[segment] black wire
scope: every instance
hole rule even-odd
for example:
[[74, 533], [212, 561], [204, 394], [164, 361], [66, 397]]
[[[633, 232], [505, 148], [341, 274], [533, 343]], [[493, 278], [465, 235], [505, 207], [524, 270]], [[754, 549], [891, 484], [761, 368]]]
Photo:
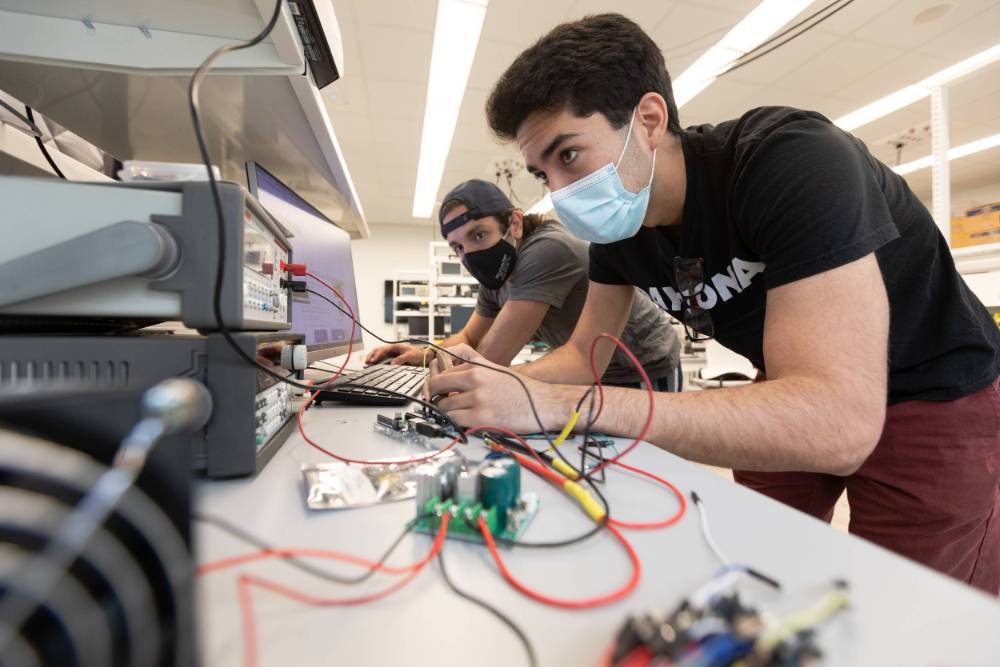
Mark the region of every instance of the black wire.
[[[280, 374], [260, 363], [240, 347], [227, 327], [222, 314], [222, 286], [225, 273], [226, 232], [220, 191], [211, 166], [211, 160], [200, 117], [198, 95], [200, 84], [213, 64], [220, 56], [233, 51], [252, 47], [264, 40], [274, 28], [280, 15], [283, 0], [277, 0], [273, 14], [264, 30], [249, 41], [225, 45], [215, 50], [204, 60], [190, 80], [188, 95], [189, 109], [200, 154], [206, 169], [215, 209], [217, 228], [217, 263], [213, 294], [213, 313], [219, 333], [234, 352], [248, 364], [276, 380], [309, 391], [348, 386], [341, 383], [334, 385], [312, 385], [301, 383]], [[466, 442], [462, 429], [443, 411], [431, 404], [404, 394], [389, 391], [389, 393], [415, 401], [436, 412], [454, 428], [460, 440]]]
[[438, 562], [444, 582], [454, 594], [484, 609], [510, 628], [518, 638], [522, 644], [528, 657], [528, 662], [531, 667], [536, 667], [537, 661], [533, 647], [523, 630], [509, 617], [486, 601], [458, 588], [447, 572], [444, 557], [444, 550], [443, 546], [438, 555]]
[[[847, 0], [831, 12], [820, 18], [799, 32], [795, 34], [766, 50], [746, 59], [746, 54], [732, 63], [723, 71], [716, 76], [720, 77], [723, 76], [748, 65], [757, 60], [767, 55], [775, 50], [801, 36], [827, 20], [854, 2], [854, 0]], [[813, 18], [818, 14], [837, 3], [835, 2], [828, 5], [813, 15], [807, 18], [795, 26], [795, 27]], [[770, 43], [781, 36], [779, 35], [764, 44]], [[787, 29], [782, 35], [788, 33]]]
[[[370, 578], [387, 560], [407, 535], [411, 533], [420, 518], [407, 523], [405, 529], [392, 543], [380, 559], [363, 574], [353, 577], [348, 577], [336, 574], [315, 566], [294, 556], [281, 556], [281, 560], [302, 571], [319, 578], [336, 583], [354, 585], [362, 583]], [[281, 548], [274, 546], [225, 520], [218, 517], [192, 511], [191, 518], [214, 526], [252, 546], [267, 552], [281, 552]]]
[[[353, 319], [357, 326], [380, 342], [387, 344], [410, 344], [420, 346], [429, 347], [443, 353], [447, 354], [463, 363], [484, 368], [510, 377], [517, 381], [527, 397], [532, 415], [547, 443], [555, 449], [550, 435], [541, 419], [532, 395], [524, 380], [515, 372], [505, 369], [470, 360], [463, 359], [447, 349], [430, 342], [419, 339], [409, 338], [397, 340], [387, 340], [366, 327], [346, 310], [338, 304], [324, 295], [311, 289], [306, 289], [308, 293], [314, 295], [330, 304], [342, 313]], [[442, 414], [440, 409], [434, 406], [434, 410]]]
[[34, 121], [34, 115], [31, 107], [26, 105], [25, 108], [28, 121], [32, 128], [37, 131], [34, 137], [38, 147], [52, 169], [59, 178], [66, 180], [66, 176], [64, 174], [55, 162], [45, 146], [37, 126]]
[[43, 133], [35, 123], [25, 115], [2, 99], [0, 99], [0, 106], [6, 109], [24, 123], [29, 126], [29, 128], [35, 137], [41, 137]]

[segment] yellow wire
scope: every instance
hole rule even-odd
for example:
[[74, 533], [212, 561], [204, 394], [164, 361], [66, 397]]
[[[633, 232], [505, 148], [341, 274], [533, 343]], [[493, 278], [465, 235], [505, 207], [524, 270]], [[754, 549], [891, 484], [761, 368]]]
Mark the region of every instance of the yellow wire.
[[802, 630], [817, 626], [848, 605], [850, 598], [846, 591], [839, 588], [829, 592], [813, 605], [798, 612], [794, 613], [783, 619], [775, 626], [764, 631], [755, 642], [754, 651], [759, 654], [769, 655], [778, 644]]
[[549, 448], [553, 451], [562, 444], [570, 434], [575, 426], [580, 416], [579, 411], [574, 411], [564, 427], [553, 443]]
[[426, 369], [427, 365], [427, 356], [428, 352], [430, 352], [432, 348], [428, 347], [425, 347], [422, 354], [422, 363], [421, 367]]

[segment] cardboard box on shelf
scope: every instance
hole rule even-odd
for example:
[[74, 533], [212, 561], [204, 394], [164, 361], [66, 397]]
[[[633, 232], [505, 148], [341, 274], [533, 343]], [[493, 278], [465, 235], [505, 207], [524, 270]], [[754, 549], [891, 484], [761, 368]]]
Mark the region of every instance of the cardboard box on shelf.
[[1000, 211], [977, 215], [951, 219], [951, 248], [958, 248], [1000, 242]]

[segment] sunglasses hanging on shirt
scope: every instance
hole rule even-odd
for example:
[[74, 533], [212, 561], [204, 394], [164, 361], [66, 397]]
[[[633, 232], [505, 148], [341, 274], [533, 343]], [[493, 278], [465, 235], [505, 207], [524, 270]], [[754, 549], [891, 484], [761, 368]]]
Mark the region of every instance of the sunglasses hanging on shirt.
[[688, 338], [693, 341], [702, 341], [714, 339], [714, 326], [709, 312], [701, 307], [698, 302], [698, 298], [704, 291], [704, 268], [702, 258], [689, 258], [675, 257], [673, 261], [675, 282], [683, 300], [682, 319]]

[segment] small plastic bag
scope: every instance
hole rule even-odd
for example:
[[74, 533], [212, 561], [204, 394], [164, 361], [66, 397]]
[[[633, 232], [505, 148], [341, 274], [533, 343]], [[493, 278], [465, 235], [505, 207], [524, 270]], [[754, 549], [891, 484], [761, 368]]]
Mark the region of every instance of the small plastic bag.
[[[302, 465], [307, 505], [312, 510], [345, 509], [361, 507], [415, 498], [416, 494], [416, 482], [413, 478], [414, 471], [425, 462], [401, 463], [407, 459], [389, 460], [376, 464], [354, 465], [336, 462]], [[454, 451], [448, 451], [430, 460], [437, 465], [458, 455]]]

